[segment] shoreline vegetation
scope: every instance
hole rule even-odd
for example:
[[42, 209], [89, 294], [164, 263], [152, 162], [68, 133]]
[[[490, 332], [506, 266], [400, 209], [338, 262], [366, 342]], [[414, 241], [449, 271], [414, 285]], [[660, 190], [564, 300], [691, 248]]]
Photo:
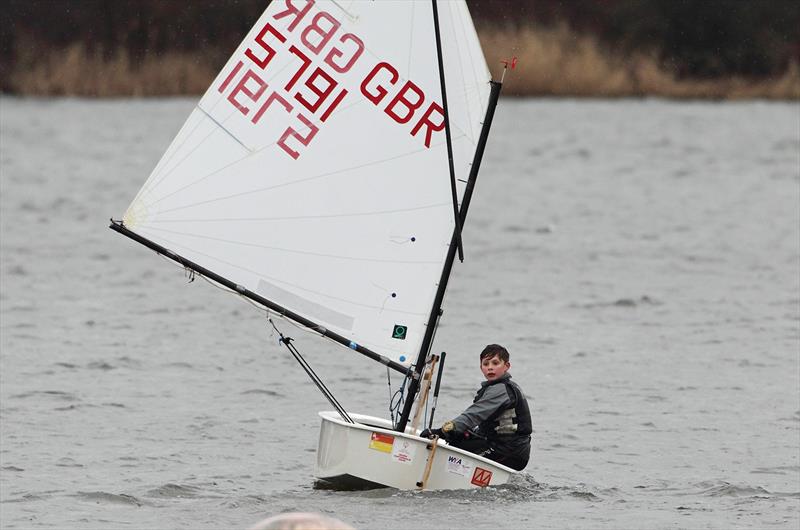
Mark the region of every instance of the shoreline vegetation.
[[[504, 91], [507, 95], [534, 97], [598, 97], [602, 98], [653, 97], [685, 99], [735, 100], [742, 99], [799, 100], [800, 96], [800, 68], [795, 61], [779, 76], [754, 79], [741, 76], [729, 76], [712, 79], [679, 78], [676, 72], [666, 69], [652, 52], [626, 54], [616, 53], [590, 34], [580, 34], [563, 24], [552, 27], [530, 27], [499, 29], [495, 27], [479, 28], [479, 35], [492, 73], [497, 79], [501, 73], [501, 60], [517, 56], [517, 68], [506, 75]], [[203, 94], [231, 53], [217, 48], [205, 51], [168, 51], [134, 60], [126, 49], [118, 48], [113, 54], [105, 54], [98, 47], [91, 51], [84, 43], [76, 42], [59, 49], [48, 48], [29, 41], [19, 47], [20, 53], [6, 80], [6, 93], [25, 96], [132, 97], [155, 97]]]

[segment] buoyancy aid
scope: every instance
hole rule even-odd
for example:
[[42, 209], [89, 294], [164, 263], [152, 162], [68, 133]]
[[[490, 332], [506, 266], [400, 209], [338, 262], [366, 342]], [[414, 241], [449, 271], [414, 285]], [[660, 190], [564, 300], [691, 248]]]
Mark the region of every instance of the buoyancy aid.
[[504, 385], [510, 401], [509, 405], [505, 408], [500, 409], [494, 413], [486, 420], [480, 424], [479, 431], [490, 439], [527, 436], [532, 434], [532, 421], [527, 401], [518, 385], [508, 377], [493, 381], [479, 389], [473, 402], [477, 402], [491, 386], [498, 384]]

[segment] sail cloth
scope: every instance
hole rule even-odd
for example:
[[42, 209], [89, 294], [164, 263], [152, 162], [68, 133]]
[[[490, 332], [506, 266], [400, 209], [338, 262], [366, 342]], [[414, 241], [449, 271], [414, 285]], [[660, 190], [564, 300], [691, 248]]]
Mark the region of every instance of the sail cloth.
[[[363, 346], [405, 364], [414, 359], [421, 344], [454, 227], [453, 212], [432, 9], [430, 1], [273, 0], [200, 101], [122, 218], [128, 229]], [[488, 100], [490, 75], [466, 4], [461, 0], [438, 4], [458, 196], [461, 201]]]

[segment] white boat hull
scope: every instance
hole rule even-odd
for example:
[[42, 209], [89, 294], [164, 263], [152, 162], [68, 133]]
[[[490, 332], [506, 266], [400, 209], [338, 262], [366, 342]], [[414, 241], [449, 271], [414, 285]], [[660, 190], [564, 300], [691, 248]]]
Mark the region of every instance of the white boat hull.
[[[335, 411], [324, 411], [319, 413], [322, 420], [317, 456], [316, 476], [323, 481], [351, 486], [372, 487], [388, 486], [404, 490], [424, 489], [429, 490], [466, 489], [500, 485], [509, 481], [516, 471], [480, 456], [451, 446], [439, 439], [436, 450], [432, 451], [432, 441], [410, 434], [410, 428], [403, 434], [392, 430], [391, 422], [384, 419], [358, 414], [349, 414], [356, 423], [346, 423]], [[427, 473], [428, 461], [433, 453], [433, 460]]]

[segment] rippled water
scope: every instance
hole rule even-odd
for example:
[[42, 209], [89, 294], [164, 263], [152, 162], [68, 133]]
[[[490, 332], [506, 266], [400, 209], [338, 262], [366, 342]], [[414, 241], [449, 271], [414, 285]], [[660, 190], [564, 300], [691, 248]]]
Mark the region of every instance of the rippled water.
[[[456, 266], [435, 348], [449, 351], [438, 417], [455, 415], [468, 403], [480, 380], [476, 353], [488, 342], [505, 343], [512, 353], [512, 373], [531, 398], [535, 425], [533, 458], [525, 473], [508, 486], [463, 492], [333, 491], [312, 488], [319, 410], [329, 408], [253, 307], [201, 280], [190, 282], [181, 269], [106, 228], [108, 217], [119, 217], [195, 103], [191, 100], [117, 101], [0, 99], [0, 103], [0, 351], [0, 525], [4, 528], [243, 528], [280, 511], [311, 510], [331, 514], [359, 528], [531, 528], [797, 528], [800, 518], [800, 113], [798, 104], [502, 100], [465, 233], [466, 263]], [[382, 366], [283, 324], [311, 363], [349, 410], [385, 417], [389, 390]]]

